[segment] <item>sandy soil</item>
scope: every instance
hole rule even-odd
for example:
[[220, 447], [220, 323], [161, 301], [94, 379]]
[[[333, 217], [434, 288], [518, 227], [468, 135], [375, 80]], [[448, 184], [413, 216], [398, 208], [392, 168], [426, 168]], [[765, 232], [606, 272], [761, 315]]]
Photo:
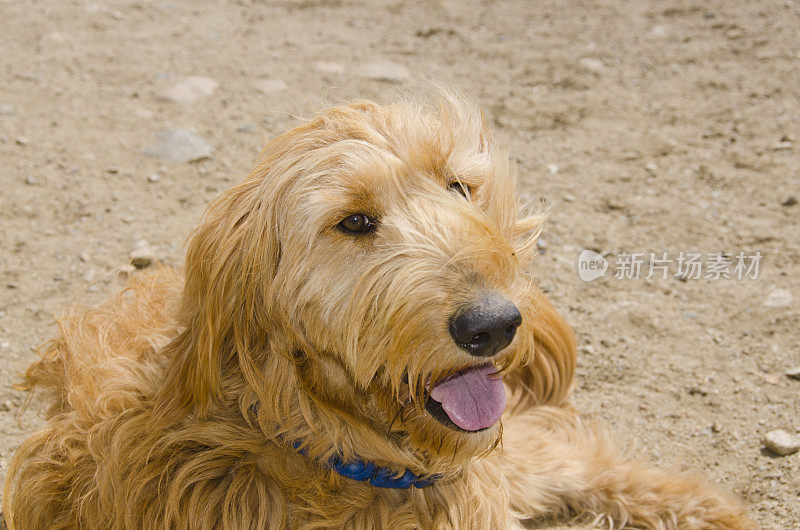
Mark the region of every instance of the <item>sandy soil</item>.
[[[537, 261], [542, 284], [578, 332], [581, 356], [575, 400], [581, 410], [608, 423], [622, 443], [661, 465], [694, 469], [742, 497], [765, 528], [800, 528], [800, 453], [779, 458], [762, 447], [765, 432], [780, 428], [796, 434], [800, 428], [799, 382], [783, 375], [800, 361], [800, 207], [787, 198], [800, 196], [800, 3], [790, 1], [530, 2], [305, 0], [266, 2], [111, 0], [103, 3], [0, 0], [0, 467], [5, 470], [16, 446], [40, 422], [33, 409], [17, 414], [25, 397], [10, 386], [33, 357], [33, 347], [54, 334], [53, 316], [74, 299], [93, 304], [112, 290], [137, 241], [146, 238], [159, 260], [179, 266], [185, 238], [215, 194], [244, 177], [266, 140], [322, 105], [364, 96], [388, 101], [404, 84], [364, 77], [364, 64], [385, 59], [405, 66], [413, 83], [428, 76], [467, 89], [480, 103], [511, 150], [527, 194], [544, 199], [553, 211]], [[686, 279], [657, 277], [634, 279], [615, 279], [615, 264], [622, 252], [639, 253], [762, 253], [758, 279]], [[178, 127], [193, 130], [216, 146], [210, 159], [192, 163], [163, 163], [141, 155], [161, 130]], [[213, 93], [187, 105], [163, 101], [156, 95], [190, 75], [209, 76], [221, 84]], [[605, 277], [586, 283], [577, 276], [576, 261], [582, 248], [601, 252], [611, 262]], [[774, 289], [786, 292], [763, 305]]]

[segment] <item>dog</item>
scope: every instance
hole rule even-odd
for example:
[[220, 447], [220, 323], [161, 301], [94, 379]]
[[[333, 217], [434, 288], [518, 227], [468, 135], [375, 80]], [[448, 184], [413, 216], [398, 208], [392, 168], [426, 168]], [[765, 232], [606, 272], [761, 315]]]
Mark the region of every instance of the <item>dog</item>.
[[530, 521], [580, 515], [612, 527], [699, 529], [755, 529], [740, 503], [693, 476], [665, 471], [634, 461], [615, 449], [602, 428], [582, 420], [569, 402], [576, 357], [574, 334], [536, 284], [529, 267], [545, 215], [517, 204], [515, 174], [475, 105], [463, 94], [444, 91], [429, 100], [407, 97], [387, 106], [364, 101], [332, 108], [269, 143], [249, 177], [214, 200], [190, 241], [183, 272], [165, 267], [134, 275], [126, 289], [94, 310], [73, 309], [61, 319], [59, 337], [43, 346], [25, 375], [23, 386], [45, 392], [47, 424], [18, 447], [8, 471], [3, 504], [8, 529], [156, 529], [375, 528], [488, 529], [521, 528]]

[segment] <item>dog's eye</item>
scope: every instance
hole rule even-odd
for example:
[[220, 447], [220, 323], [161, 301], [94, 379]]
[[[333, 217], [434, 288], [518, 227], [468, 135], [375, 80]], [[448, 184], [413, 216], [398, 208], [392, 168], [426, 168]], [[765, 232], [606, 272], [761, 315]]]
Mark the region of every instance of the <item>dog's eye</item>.
[[471, 187], [465, 184], [458, 181], [452, 181], [448, 186], [449, 189], [458, 193], [465, 198], [469, 200], [471, 195], [472, 191]]
[[339, 223], [339, 227], [344, 231], [356, 234], [362, 234], [370, 232], [376, 228], [377, 224], [374, 220], [365, 214], [360, 213], [348, 216]]

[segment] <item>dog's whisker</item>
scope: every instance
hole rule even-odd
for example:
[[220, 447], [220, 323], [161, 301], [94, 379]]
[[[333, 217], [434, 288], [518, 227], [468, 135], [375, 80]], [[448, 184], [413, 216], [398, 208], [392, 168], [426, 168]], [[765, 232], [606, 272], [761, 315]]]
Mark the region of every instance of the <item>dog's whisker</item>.
[[450, 465], [452, 466], [455, 462], [456, 457], [458, 454], [462, 442], [463, 441], [459, 439], [456, 444], [455, 448], [453, 452], [451, 461]]
[[392, 428], [394, 424], [394, 423], [400, 414], [403, 409], [403, 405], [399, 406], [397, 412], [394, 414], [392, 419], [388, 427], [388, 432], [392, 433]]

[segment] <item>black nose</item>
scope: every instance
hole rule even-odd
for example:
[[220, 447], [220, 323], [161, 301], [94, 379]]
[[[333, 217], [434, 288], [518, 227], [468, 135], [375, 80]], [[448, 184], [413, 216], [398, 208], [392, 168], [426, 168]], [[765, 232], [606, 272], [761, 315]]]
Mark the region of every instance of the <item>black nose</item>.
[[486, 357], [494, 355], [509, 345], [513, 339], [522, 319], [518, 309], [513, 303], [499, 296], [492, 296], [484, 299], [479, 304], [459, 313], [451, 319], [449, 327], [450, 334], [458, 345], [472, 355]]

